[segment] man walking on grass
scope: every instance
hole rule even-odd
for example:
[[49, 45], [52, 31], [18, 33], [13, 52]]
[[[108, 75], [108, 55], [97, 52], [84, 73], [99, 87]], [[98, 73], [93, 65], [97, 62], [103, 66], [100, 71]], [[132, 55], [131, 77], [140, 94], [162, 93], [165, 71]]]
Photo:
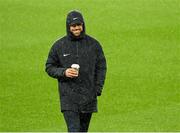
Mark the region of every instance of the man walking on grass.
[[85, 25], [83, 17], [81, 13], [77, 11], [72, 11], [68, 13], [66, 21], [67, 35], [61, 38], [54, 43], [50, 50], [46, 64], [46, 71], [48, 75], [58, 80], [60, 100], [61, 104], [61, 111], [67, 124], [68, 132], [87, 132], [92, 114], [93, 112], [97, 112], [97, 96], [100, 96], [102, 91], [105, 79], [106, 73], [106, 60], [101, 46], [98, 41], [86, 34], [85, 29]]

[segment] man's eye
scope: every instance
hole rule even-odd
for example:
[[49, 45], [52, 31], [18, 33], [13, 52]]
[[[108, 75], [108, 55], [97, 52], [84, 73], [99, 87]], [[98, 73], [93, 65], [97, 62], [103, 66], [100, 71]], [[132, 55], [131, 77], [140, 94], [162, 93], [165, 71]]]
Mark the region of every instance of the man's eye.
[[72, 27], [76, 27], [76, 25], [71, 25]]
[[74, 27], [83, 25], [81, 24], [72, 24], [71, 26]]

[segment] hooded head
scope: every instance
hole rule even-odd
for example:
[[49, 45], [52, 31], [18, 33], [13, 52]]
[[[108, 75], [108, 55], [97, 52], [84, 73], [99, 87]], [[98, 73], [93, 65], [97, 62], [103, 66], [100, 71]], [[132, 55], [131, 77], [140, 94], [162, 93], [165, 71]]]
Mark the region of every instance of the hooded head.
[[[84, 20], [82, 14], [78, 11], [72, 10], [74, 11], [69, 12], [67, 16], [66, 23], [67, 33], [68, 37], [70, 37], [72, 39], [80, 39], [84, 37], [85, 33], [85, 25]], [[83, 30], [80, 35], [81, 36], [76, 37], [78, 36], [74, 36], [70, 30], [70, 25], [75, 25], [76, 24], [82, 24]]]

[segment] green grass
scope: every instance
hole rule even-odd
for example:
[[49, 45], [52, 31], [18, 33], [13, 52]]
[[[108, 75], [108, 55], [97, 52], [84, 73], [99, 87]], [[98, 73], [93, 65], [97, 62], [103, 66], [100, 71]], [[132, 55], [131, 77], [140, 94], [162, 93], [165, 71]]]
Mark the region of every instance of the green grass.
[[108, 69], [106, 82], [102, 96], [98, 98], [99, 100], [99, 113], [94, 114], [91, 123], [89, 131], [180, 131], [180, 54], [180, 0], [79, 0], [0, 0], [0, 62], [0, 131], [66, 131], [66, 126], [62, 115], [59, 110], [59, 99], [57, 85], [57, 81], [48, 77], [44, 70], [44, 66], [48, 52], [53, 42], [66, 34], [65, 27], [65, 22], [67, 11], [74, 9], [78, 9], [83, 13], [86, 23], [86, 29], [87, 33], [98, 39], [102, 44], [107, 59]]

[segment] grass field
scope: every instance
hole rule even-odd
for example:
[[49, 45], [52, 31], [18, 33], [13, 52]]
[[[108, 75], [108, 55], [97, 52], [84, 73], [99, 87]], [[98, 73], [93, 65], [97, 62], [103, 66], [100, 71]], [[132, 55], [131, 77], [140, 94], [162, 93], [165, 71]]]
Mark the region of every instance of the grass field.
[[0, 131], [66, 131], [66, 126], [62, 115], [59, 110], [59, 99], [57, 85], [57, 81], [47, 76], [44, 70], [44, 66], [48, 52], [53, 42], [66, 34], [65, 25], [66, 14], [69, 10], [76, 9], [80, 10], [83, 14], [86, 22], [86, 29], [87, 33], [96, 38], [101, 42], [107, 59], [108, 67], [106, 82], [102, 96], [98, 98], [99, 100], [99, 113], [94, 114], [91, 123], [89, 131], [93, 132], [98, 131], [180, 131], [180, 0], [0, 0], [0, 99]]

